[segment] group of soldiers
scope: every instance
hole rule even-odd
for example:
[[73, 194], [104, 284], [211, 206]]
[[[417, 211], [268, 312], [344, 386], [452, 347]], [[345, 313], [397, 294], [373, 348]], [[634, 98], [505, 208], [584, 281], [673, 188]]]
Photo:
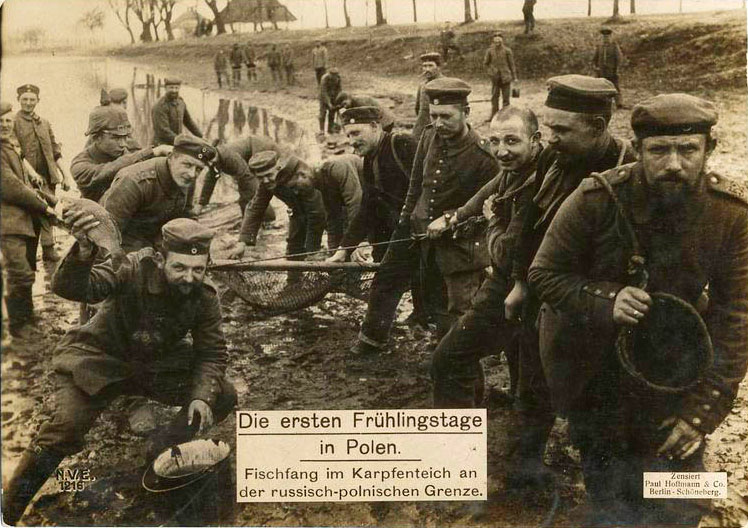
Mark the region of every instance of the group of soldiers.
[[[635, 142], [615, 137], [608, 131], [617, 86], [605, 78], [572, 74], [550, 78], [542, 118], [550, 137], [543, 139], [535, 111], [513, 105], [494, 111], [486, 139], [469, 124], [471, 87], [461, 79], [441, 76], [439, 53], [421, 55], [423, 78], [416, 100], [418, 120], [413, 133], [395, 129], [392, 114], [368, 96], [337, 93], [324, 109], [340, 108], [340, 121], [354, 154], [335, 155], [317, 164], [306, 162], [263, 136], [249, 136], [215, 147], [203, 139], [179, 94], [179, 80], [167, 79], [165, 96], [153, 107], [154, 145], [143, 149], [133, 140], [126, 111], [110, 102], [90, 112], [87, 148], [74, 159], [70, 171], [82, 195], [101, 204], [118, 226], [128, 261], [119, 266], [91, 239], [102, 218], [70, 210], [62, 220], [77, 240], [52, 277], [53, 292], [70, 300], [98, 305], [95, 315], [63, 337], [54, 356], [56, 409], [26, 450], [4, 494], [4, 520], [14, 525], [47, 477], [65, 456], [83, 449], [84, 437], [102, 410], [119, 394], [144, 395], [183, 408], [177, 416], [150, 439], [147, 458], [225, 418], [236, 403], [236, 392], [225, 377], [227, 355], [216, 288], [206, 278], [212, 232], [195, 220], [191, 197], [199, 174], [206, 178], [197, 208], [208, 203], [219, 173], [236, 178], [244, 222], [229, 257], [242, 259], [257, 242], [273, 196], [289, 206], [287, 258], [303, 259], [312, 252], [333, 262], [373, 260], [379, 263], [349, 367], [372, 372], [391, 361], [389, 335], [402, 295], [411, 290], [415, 307], [409, 322], [434, 331], [437, 344], [432, 357], [433, 402], [436, 408], [470, 408], [484, 404], [483, 357], [503, 352], [507, 359], [518, 428], [506, 431], [515, 445], [507, 471], [507, 487], [535, 492], [555, 481], [542, 456], [557, 415], [569, 418], [572, 443], [579, 448], [588, 501], [580, 525], [697, 526], [705, 506], [702, 500], [642, 499], [643, 471], [702, 471], [705, 440], [729, 414], [748, 363], [748, 191], [741, 185], [707, 170], [717, 115], [714, 104], [687, 94], [662, 94], [636, 104], [630, 120]], [[32, 182], [42, 174], [50, 187], [60, 151], [24, 150], [22, 136], [33, 134], [38, 144], [52, 131], [23, 99], [40, 89], [26, 84], [18, 89], [22, 109], [14, 119], [11, 104], [2, 103], [2, 251], [7, 270], [6, 297], [12, 333], [22, 338], [33, 308], [25, 289], [33, 278], [40, 221], [54, 213]], [[665, 352], [636, 339], [634, 359], [626, 363], [621, 336], [656, 333], [651, 319], [666, 325], [659, 333], [676, 336], [683, 330], [661, 315], [662, 295], [673, 298], [704, 326], [710, 350], [703, 360], [695, 343], [677, 349], [676, 364], [657, 360]], [[487, 63], [516, 77], [507, 54], [487, 53]], [[697, 375], [673, 389], [685, 374], [679, 367], [696, 363]], [[287, 281], [292, 288], [302, 277], [289, 272]], [[327, 253], [320, 247], [327, 230]], [[374, 247], [370, 257], [361, 243]]]

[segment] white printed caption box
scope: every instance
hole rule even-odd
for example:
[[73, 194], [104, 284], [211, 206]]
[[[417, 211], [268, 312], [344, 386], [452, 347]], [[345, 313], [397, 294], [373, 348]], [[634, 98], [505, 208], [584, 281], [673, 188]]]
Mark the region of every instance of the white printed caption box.
[[237, 411], [237, 502], [340, 502], [486, 500], [487, 486], [486, 409], [413, 410], [390, 410]]

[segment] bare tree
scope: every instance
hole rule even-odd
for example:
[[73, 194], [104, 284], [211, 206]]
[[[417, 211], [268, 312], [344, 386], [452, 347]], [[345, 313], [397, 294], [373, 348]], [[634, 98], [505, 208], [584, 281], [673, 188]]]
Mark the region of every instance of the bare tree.
[[155, 14], [152, 8], [152, 4], [151, 0], [131, 0], [132, 11], [141, 24], [142, 30], [139, 37], [142, 42], [153, 42], [153, 35], [151, 30], [153, 26]]
[[479, 19], [478, 9], [477, 4], [477, 0], [473, 0], [473, 5], [474, 17], [476, 21]]
[[226, 32], [225, 24], [222, 17], [221, 13], [218, 8], [217, 4], [217, 0], [205, 0], [205, 2], [211, 10], [213, 14], [216, 27], [217, 34], [225, 34]]
[[413, 12], [413, 22], [416, 23], [417, 23], [417, 13], [416, 0], [412, 0]]
[[157, 8], [160, 15], [160, 18], [166, 32], [168, 40], [175, 40], [171, 23], [173, 16], [173, 9], [179, 0], [156, 0]]
[[588, 0], [588, 9], [587, 16], [591, 16], [592, 12], [592, 0]]
[[681, 0], [679, 2], [679, 13], [682, 13], [683, 11], [683, 1]]
[[384, 16], [382, 5], [382, 0], [375, 0], [376, 22], [377, 26], [388, 24]]
[[351, 27], [351, 22], [347, 7], [347, 0], [343, 0], [343, 11], [345, 22], [345, 27]]
[[328, 10], [327, 0], [323, 0], [324, 11], [325, 15], [325, 26], [328, 30], [329, 29], [329, 25]]
[[108, 0], [109, 7], [115, 14], [119, 21], [128, 32], [132, 45], [136, 42], [130, 23], [130, 12], [132, 7], [130, 0]]
[[616, 19], [620, 18], [620, 4], [619, 0], [614, 0], [613, 5], [613, 14], [611, 18]]
[[470, 0], [464, 0], [464, 23], [469, 23], [473, 22], [473, 18], [471, 12]]
[[630, 14], [636, 14], [636, 0], [630, 0]]

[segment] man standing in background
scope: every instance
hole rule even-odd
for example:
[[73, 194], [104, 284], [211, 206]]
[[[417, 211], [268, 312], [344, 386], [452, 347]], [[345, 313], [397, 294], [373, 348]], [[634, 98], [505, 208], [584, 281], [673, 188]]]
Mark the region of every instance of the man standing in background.
[[342, 89], [341, 79], [337, 69], [333, 67], [329, 72], [323, 75], [320, 85], [319, 100], [320, 107], [319, 120], [320, 133], [324, 135], [325, 127], [325, 122], [327, 119], [327, 129], [328, 133], [335, 133], [335, 119], [337, 111], [336, 102], [338, 96]]
[[327, 49], [323, 42], [319, 41], [315, 41], [315, 46], [312, 51], [312, 61], [317, 83], [319, 86], [323, 75], [327, 72], [328, 58], [328, 54]]
[[617, 91], [615, 98], [617, 108], [623, 108], [623, 101], [619, 83], [619, 69], [622, 64], [624, 59], [619, 45], [611, 39], [612, 30], [608, 28], [602, 28], [600, 32], [602, 36], [602, 42], [597, 46], [593, 60], [596, 76], [609, 80], [615, 87]]
[[241, 71], [242, 65], [245, 60], [244, 54], [240, 48], [238, 43], [234, 43], [232, 49], [230, 56], [230, 60], [232, 69], [232, 88], [238, 88], [241, 83]]
[[214, 59], [214, 67], [216, 75], [219, 88], [222, 88], [222, 76], [226, 81], [229, 85], [228, 70], [228, 61], [224, 52], [222, 49], [219, 49]]
[[248, 81], [257, 80], [256, 65], [256, 55], [254, 50], [249, 42], [245, 45], [244, 52], [245, 62], [247, 70], [247, 77]]
[[522, 10], [524, 19], [525, 27], [525, 34], [528, 34], [534, 31], [535, 24], [534, 9], [537, 0], [525, 0], [523, 6]]
[[202, 132], [198, 126], [191, 117], [184, 101], [179, 95], [181, 80], [166, 77], [164, 84], [166, 92], [153, 107], [152, 114], [154, 133], [153, 145], [167, 144], [172, 146], [176, 137], [181, 134], [184, 126], [194, 135], [202, 139]]
[[286, 77], [286, 83], [290, 86], [295, 84], [295, 67], [293, 54], [290, 45], [286, 44], [283, 49], [281, 53], [281, 59], [282, 67]]
[[427, 83], [442, 76], [440, 68], [441, 62], [441, 57], [439, 53], [431, 52], [420, 55], [422, 81], [417, 90], [415, 106], [416, 120], [412, 133], [416, 143], [419, 141], [425, 127], [430, 123], [429, 108], [429, 100], [423, 88]]
[[440, 40], [442, 51], [442, 56], [445, 65], [448, 61], [448, 54], [450, 50], [454, 50], [457, 54], [458, 57], [462, 58], [461, 50], [455, 41], [456, 36], [453, 30], [450, 22], [445, 22], [444, 28], [440, 33]]
[[277, 49], [277, 47], [274, 43], [267, 55], [267, 64], [271, 72], [274, 84], [278, 84], [281, 79], [281, 74], [280, 70], [281, 66], [281, 57], [280, 53]]
[[501, 95], [502, 103], [502, 107], [510, 105], [511, 87], [511, 83], [517, 81], [517, 75], [512, 50], [504, 45], [503, 36], [501, 32], [495, 32], [493, 38], [493, 45], [487, 49], [484, 58], [484, 65], [489, 69], [492, 85], [491, 101], [492, 109], [491, 118], [499, 111], [499, 95]]
[[[14, 130], [24, 158], [28, 161], [34, 170], [42, 176], [42, 190], [53, 195], [59, 183], [65, 191], [73, 186], [73, 179], [62, 162], [62, 154], [60, 144], [56, 142], [50, 123], [36, 114], [35, 109], [40, 100], [38, 87], [32, 84], [24, 84], [17, 89], [18, 98], [21, 108], [15, 117]], [[53, 228], [47, 217], [40, 218], [41, 228], [40, 237], [44, 262], [58, 262], [60, 257], [55, 250]]]

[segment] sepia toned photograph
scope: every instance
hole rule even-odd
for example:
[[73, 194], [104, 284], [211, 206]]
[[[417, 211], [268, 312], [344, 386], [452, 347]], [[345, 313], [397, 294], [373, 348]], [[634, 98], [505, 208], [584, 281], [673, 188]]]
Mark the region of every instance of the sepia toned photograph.
[[529, 527], [748, 528], [748, 102], [746, 0], [0, 0], [0, 241], [2, 277], [2, 342], [0, 346], [0, 515], [7, 526]]

